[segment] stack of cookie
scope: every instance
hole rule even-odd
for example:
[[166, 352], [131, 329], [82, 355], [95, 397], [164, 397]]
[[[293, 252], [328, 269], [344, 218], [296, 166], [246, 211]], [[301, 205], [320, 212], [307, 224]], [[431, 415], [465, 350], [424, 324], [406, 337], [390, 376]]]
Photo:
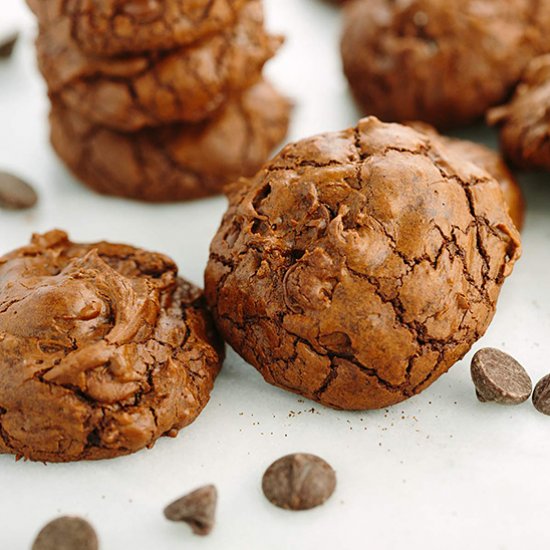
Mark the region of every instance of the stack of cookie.
[[79, 179], [99, 192], [151, 201], [186, 200], [219, 193], [225, 184], [241, 176], [254, 174], [287, 132], [290, 104], [262, 78], [263, 66], [276, 52], [282, 40], [265, 31], [261, 0], [123, 0], [27, 0], [41, 23], [37, 44], [39, 67], [46, 80], [52, 105], [50, 118], [52, 142], [58, 154]]

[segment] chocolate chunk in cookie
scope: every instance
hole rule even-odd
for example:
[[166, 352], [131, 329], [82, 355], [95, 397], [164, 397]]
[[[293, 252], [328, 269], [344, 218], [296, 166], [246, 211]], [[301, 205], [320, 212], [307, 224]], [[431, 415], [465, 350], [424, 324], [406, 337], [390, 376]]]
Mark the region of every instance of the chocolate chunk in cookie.
[[550, 171], [550, 55], [544, 55], [534, 59], [529, 65], [515, 94], [510, 103], [501, 107], [496, 108], [489, 112], [488, 117], [489, 123], [500, 126], [501, 145], [505, 155], [518, 167], [533, 169], [542, 169]]
[[106, 243], [72, 244], [64, 232], [57, 230], [33, 237], [31, 244], [0, 257], [0, 452], [39, 461], [59, 462], [117, 457], [153, 445], [161, 435], [174, 435], [197, 417], [207, 402], [223, 358], [223, 347], [214, 330], [200, 290], [177, 276], [176, 265], [165, 256], [127, 246]]
[[41, 30], [37, 43], [39, 65], [48, 85], [53, 102], [61, 102], [93, 123], [126, 132], [132, 132], [147, 126], [156, 126], [182, 121], [199, 121], [211, 116], [227, 102], [233, 95], [256, 82], [260, 77], [263, 66], [275, 53], [281, 42], [281, 38], [268, 35], [264, 27], [262, 6], [260, 0], [251, 0], [243, 9], [235, 26], [189, 47], [167, 52], [152, 51], [142, 55], [108, 58], [89, 57], [80, 51], [71, 36], [70, 19], [62, 19]]
[[414, 0], [403, 2], [388, 0], [358, 0], [346, 4], [342, 48], [344, 69], [356, 98], [366, 113], [388, 121], [422, 120], [438, 127], [464, 126], [483, 116], [488, 109], [506, 99], [532, 57], [550, 51], [550, 0]]
[[237, 352], [261, 372], [268, 382], [328, 405], [344, 409], [372, 409], [394, 404], [422, 391], [460, 359], [489, 327], [501, 287], [520, 254], [519, 234], [510, 219], [499, 185], [487, 172], [451, 152], [428, 135], [397, 124], [385, 124], [372, 117], [362, 120], [356, 128], [315, 136], [288, 146], [256, 175], [234, 190], [218, 233], [213, 240], [205, 280], [205, 292], [222, 335]]
[[82, 117], [58, 104], [54, 104], [51, 114], [52, 142], [58, 154], [79, 179], [98, 192], [149, 201], [167, 201], [188, 200], [221, 193], [224, 185], [244, 175], [253, 175], [268, 158], [272, 150], [286, 135], [290, 110], [290, 103], [277, 93], [271, 85], [261, 82], [230, 102], [216, 119], [197, 124], [182, 124], [143, 130], [135, 134], [126, 134], [95, 126]]
[[41, 25], [46, 26], [63, 17], [68, 18], [70, 22], [70, 31], [80, 49], [91, 54], [108, 56], [152, 50], [165, 50], [190, 44], [208, 35], [222, 31], [233, 23], [246, 0], [71, 0], [67, 1], [55, 0], [27, 0], [28, 4], [37, 16]]

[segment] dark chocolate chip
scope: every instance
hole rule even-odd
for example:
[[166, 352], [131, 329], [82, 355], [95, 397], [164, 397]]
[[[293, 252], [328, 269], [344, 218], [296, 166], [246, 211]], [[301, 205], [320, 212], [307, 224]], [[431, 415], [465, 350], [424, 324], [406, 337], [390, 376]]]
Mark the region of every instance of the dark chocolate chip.
[[99, 545], [97, 536], [92, 526], [84, 519], [77, 517], [64, 516], [56, 519], [47, 524], [39, 533], [32, 546], [32, 550], [98, 550]]
[[17, 32], [11, 32], [4, 35], [0, 35], [0, 59], [7, 59], [12, 55], [14, 48], [19, 36]]
[[214, 527], [217, 498], [217, 491], [214, 485], [209, 485], [198, 489], [183, 497], [175, 501], [165, 508], [164, 513], [165, 517], [170, 521], [183, 522], [189, 524], [195, 534], [203, 536], [209, 534]]
[[0, 171], [0, 207], [11, 209], [27, 209], [33, 207], [36, 203], [38, 199], [37, 194], [31, 185], [15, 175], [5, 172]]
[[475, 386], [478, 399], [483, 402], [495, 402], [503, 404], [518, 404], [527, 400], [531, 394], [532, 384], [530, 377], [522, 366], [511, 356], [497, 349], [491, 348], [480, 349], [474, 356], [471, 365], [471, 375]]
[[307, 510], [323, 504], [334, 492], [336, 485], [336, 474], [330, 465], [322, 459], [314, 455], [297, 453], [282, 457], [271, 465], [265, 472], [262, 482], [262, 488], [265, 496], [273, 504], [284, 509], [295, 510]]
[[538, 411], [546, 415], [550, 415], [550, 374], [543, 377], [536, 385], [533, 394], [532, 398], [533, 404]]

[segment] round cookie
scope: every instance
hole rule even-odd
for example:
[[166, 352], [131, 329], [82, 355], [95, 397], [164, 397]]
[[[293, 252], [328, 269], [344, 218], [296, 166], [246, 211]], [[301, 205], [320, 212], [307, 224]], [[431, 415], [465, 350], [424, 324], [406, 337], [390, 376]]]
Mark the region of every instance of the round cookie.
[[461, 156], [466, 160], [472, 162], [489, 173], [499, 183], [508, 207], [509, 214], [517, 229], [521, 231], [524, 225], [526, 205], [522, 190], [518, 182], [499, 154], [487, 146], [467, 140], [452, 138], [438, 134], [434, 128], [424, 123], [415, 122], [408, 124], [418, 131], [428, 133], [434, 140], [439, 139], [443, 145], [453, 153]]
[[233, 24], [245, 0], [26, 0], [38, 18], [41, 25], [46, 26], [60, 18], [67, 17], [70, 21], [70, 32], [80, 49], [91, 54], [109, 56], [127, 53], [136, 53], [151, 50], [171, 49], [190, 44], [207, 35], [216, 33]]
[[346, 4], [344, 28], [341, 45], [345, 73], [355, 96], [365, 113], [389, 121], [423, 120], [440, 128], [466, 125], [482, 117], [489, 108], [503, 101], [509, 94], [529, 61], [533, 56], [550, 50], [547, 38], [550, 31], [550, 0], [357, 0]]
[[31, 244], [0, 258], [0, 452], [39, 461], [58, 462], [118, 457], [152, 445], [163, 435], [175, 436], [178, 430], [191, 423], [205, 406], [223, 359], [223, 346], [214, 330], [200, 290], [178, 277], [176, 265], [165, 256], [122, 245], [100, 243], [83, 245], [70, 242], [65, 232], [56, 230], [33, 236]]
[[92, 188], [101, 193], [149, 201], [169, 201], [188, 200], [220, 193], [225, 185], [241, 176], [254, 174], [268, 158], [272, 150], [286, 136], [291, 106], [269, 83], [260, 82], [230, 102], [215, 119], [195, 124], [178, 124], [165, 127], [145, 129], [135, 134], [124, 134], [91, 124], [88, 120], [55, 102], [50, 115], [52, 143], [57, 153], [78, 178]]
[[541, 169], [550, 171], [550, 55], [545, 55], [532, 60], [512, 100], [506, 105], [491, 110], [488, 114], [488, 120], [490, 124], [500, 126], [501, 147], [504, 153], [516, 166], [529, 169]]
[[150, 52], [141, 56], [121, 57], [109, 59], [85, 56], [70, 37], [70, 20], [66, 18], [41, 30], [37, 43], [39, 65], [48, 85], [51, 96], [97, 124], [122, 131], [132, 132], [147, 126], [156, 126], [182, 121], [199, 121], [211, 116], [234, 94], [259, 80], [264, 63], [272, 57], [281, 43], [281, 38], [268, 35], [264, 27], [262, 6], [259, 0], [248, 1], [241, 12], [236, 26], [187, 48], [182, 48], [168, 52]]
[[385, 124], [372, 117], [362, 120], [356, 128], [316, 136], [287, 146], [253, 178], [246, 181], [230, 195], [230, 206], [212, 243], [205, 279], [205, 293], [222, 336], [241, 356], [259, 370], [266, 381], [332, 407], [344, 409], [374, 409], [394, 404], [422, 391], [459, 360], [484, 333], [493, 316], [500, 288], [520, 254], [519, 234], [510, 219], [498, 183], [482, 169], [452, 153], [428, 135], [397, 124]]

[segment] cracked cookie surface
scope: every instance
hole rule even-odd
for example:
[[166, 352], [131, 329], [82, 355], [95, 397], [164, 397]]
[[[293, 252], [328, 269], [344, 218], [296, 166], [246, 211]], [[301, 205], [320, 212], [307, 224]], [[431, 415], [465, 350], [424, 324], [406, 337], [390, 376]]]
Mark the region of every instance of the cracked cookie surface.
[[260, 82], [229, 102], [216, 119], [196, 124], [179, 124], [158, 128], [146, 129], [134, 134], [119, 133], [93, 124], [62, 105], [54, 103], [50, 117], [52, 142], [57, 153], [78, 178], [90, 187], [101, 193], [157, 202], [166, 201], [189, 200], [220, 193], [225, 185], [243, 175], [253, 175], [267, 159], [273, 149], [286, 135], [291, 105], [268, 83]]
[[218, 326], [226, 341], [271, 383], [332, 407], [347, 409], [374, 409], [397, 403], [423, 390], [461, 358], [485, 331], [494, 313], [499, 290], [520, 254], [519, 234], [509, 218], [500, 186], [488, 173], [444, 148], [440, 142], [411, 128], [367, 118], [354, 129], [319, 135], [287, 146], [254, 177], [231, 190], [229, 208], [213, 241], [205, 277], [205, 293]]
[[260, 79], [263, 66], [275, 53], [282, 41], [280, 37], [271, 36], [265, 31], [262, 5], [259, 0], [250, 0], [241, 11], [236, 25], [189, 47], [166, 52], [152, 51], [142, 55], [109, 58], [89, 57], [80, 51], [70, 35], [70, 20], [62, 19], [42, 29], [37, 40], [37, 51], [40, 69], [48, 85], [50, 95], [53, 101], [62, 102], [94, 123], [125, 132], [132, 132], [147, 126], [157, 126], [181, 121], [196, 122], [212, 116], [233, 95]]
[[31, 244], [0, 258], [0, 370], [3, 378], [0, 387], [0, 452], [39, 461], [58, 462], [117, 457], [151, 445], [162, 435], [174, 435], [197, 417], [207, 402], [223, 358], [223, 346], [214, 329], [200, 290], [177, 276], [177, 267], [168, 257], [127, 246], [107, 243], [74, 244], [63, 231], [55, 230], [42, 235], [34, 235]]
[[345, 72], [355, 96], [365, 113], [389, 121], [423, 120], [439, 127], [464, 126], [482, 117], [488, 109], [506, 99], [532, 57], [550, 51], [550, 45], [547, 38], [550, 32], [550, 2], [546, 0], [415, 0], [408, 1], [378, 0], [359, 0], [345, 4], [344, 27], [341, 46]]
[[521, 231], [524, 225], [526, 208], [524, 196], [521, 188], [518, 182], [502, 158], [499, 153], [481, 144], [465, 140], [444, 137], [443, 142], [454, 154], [459, 155], [483, 169], [496, 179], [499, 184], [505, 199], [511, 219], [518, 230]]
[[524, 225], [526, 205], [523, 193], [520, 185], [498, 152], [480, 143], [441, 135], [430, 125], [423, 123], [410, 123], [409, 125], [418, 131], [427, 133], [435, 140], [439, 139], [443, 145], [457, 155], [461, 156], [466, 160], [475, 164], [493, 176], [499, 184], [508, 207], [509, 214], [517, 229], [521, 231]]
[[500, 137], [502, 149], [506, 157], [518, 167], [530, 169], [541, 169], [550, 171], [550, 54], [532, 59], [510, 103], [494, 109], [487, 114], [489, 123], [500, 127]]
[[220, 31], [234, 23], [239, 10], [246, 0], [26, 0], [29, 5], [38, 18], [41, 25], [46, 26], [61, 18], [67, 18], [70, 23], [70, 32], [79, 48], [91, 54], [108, 56], [149, 50], [170, 49], [192, 43], [205, 36]]

